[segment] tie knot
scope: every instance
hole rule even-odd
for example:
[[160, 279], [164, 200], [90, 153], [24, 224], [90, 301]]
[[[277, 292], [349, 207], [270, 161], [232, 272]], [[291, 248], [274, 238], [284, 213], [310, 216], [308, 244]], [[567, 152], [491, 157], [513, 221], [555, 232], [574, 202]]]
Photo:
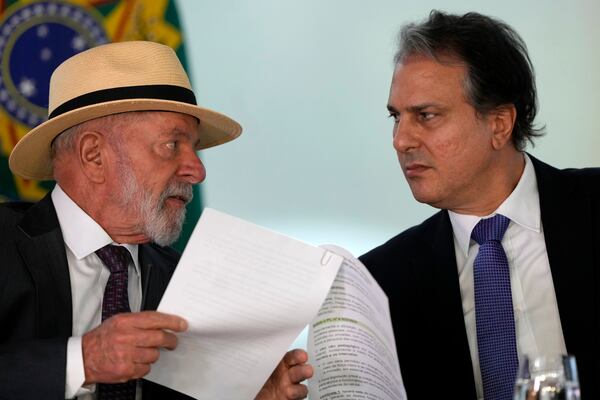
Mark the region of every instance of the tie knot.
[[498, 214], [494, 216], [494, 217], [480, 220], [473, 230], [471, 236], [479, 245], [489, 241], [494, 241], [501, 242], [507, 228], [510, 222], [510, 219], [502, 215]]
[[96, 251], [96, 253], [101, 260], [109, 269], [111, 273], [127, 272], [130, 261], [132, 260], [130, 252], [123, 246], [107, 245], [102, 248]]

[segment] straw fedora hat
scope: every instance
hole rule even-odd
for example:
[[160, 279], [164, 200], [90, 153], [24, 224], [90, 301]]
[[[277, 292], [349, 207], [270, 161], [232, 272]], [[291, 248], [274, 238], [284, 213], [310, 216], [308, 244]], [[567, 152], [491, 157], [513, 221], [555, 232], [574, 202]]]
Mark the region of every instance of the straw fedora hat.
[[222, 114], [198, 106], [188, 78], [177, 56], [170, 47], [156, 43], [141, 41], [132, 41], [107, 44], [89, 49], [66, 60], [53, 72], [50, 82], [48, 120], [28, 132], [15, 146], [9, 158], [9, 164], [12, 172], [28, 179], [53, 180], [50, 147], [53, 140], [63, 131], [80, 123], [103, 116], [132, 111], [171, 111], [190, 115], [199, 119], [199, 149], [211, 147], [233, 140], [241, 134], [242, 128], [237, 122]]

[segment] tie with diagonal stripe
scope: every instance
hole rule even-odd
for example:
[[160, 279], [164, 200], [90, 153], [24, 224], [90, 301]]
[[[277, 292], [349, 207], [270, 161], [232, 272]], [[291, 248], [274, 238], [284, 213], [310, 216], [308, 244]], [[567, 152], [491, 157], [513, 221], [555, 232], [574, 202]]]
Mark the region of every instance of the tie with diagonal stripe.
[[[96, 253], [103, 263], [110, 271], [110, 275], [104, 293], [102, 307], [102, 321], [116, 314], [121, 313], [130, 312], [128, 293], [128, 271], [130, 262], [133, 262], [130, 253], [125, 247], [112, 245], [108, 245], [96, 251]], [[97, 384], [98, 400], [134, 400], [136, 392], [136, 380], [132, 380], [124, 383], [112, 384]]]
[[515, 323], [508, 261], [501, 242], [510, 221], [507, 217], [498, 214], [491, 218], [480, 220], [473, 230], [471, 236], [480, 246], [474, 262], [474, 282], [477, 341], [484, 396], [484, 400], [509, 400], [513, 398], [514, 383], [517, 375], [518, 361], [516, 342]]

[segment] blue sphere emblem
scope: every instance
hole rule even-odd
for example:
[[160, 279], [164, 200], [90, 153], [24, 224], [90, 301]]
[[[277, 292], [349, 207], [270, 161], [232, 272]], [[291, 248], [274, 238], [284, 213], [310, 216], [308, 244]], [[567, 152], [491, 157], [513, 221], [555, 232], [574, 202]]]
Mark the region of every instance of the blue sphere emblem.
[[47, 1], [32, 3], [18, 8], [6, 15], [0, 26], [0, 53], [1, 57], [0, 78], [0, 106], [14, 118], [31, 128], [36, 126], [47, 119], [48, 90], [51, 74], [58, 65], [68, 58], [89, 48], [108, 42], [108, 38], [100, 20], [84, 8], [71, 4]]

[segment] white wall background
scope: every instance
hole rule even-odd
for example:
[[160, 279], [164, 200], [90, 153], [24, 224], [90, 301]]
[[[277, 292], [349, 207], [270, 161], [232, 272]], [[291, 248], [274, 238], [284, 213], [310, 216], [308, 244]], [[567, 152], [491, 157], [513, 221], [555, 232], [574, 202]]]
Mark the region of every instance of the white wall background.
[[540, 103], [539, 123], [547, 125], [547, 133], [531, 151], [535, 156], [559, 167], [599, 165], [600, 39], [600, 3], [593, 0], [565, 1], [479, 1], [337, 0], [231, 0], [213, 1], [179, 0], [179, 10], [183, 26], [193, 82], [200, 104], [232, 116], [244, 126], [244, 134], [234, 142], [201, 153], [209, 174], [201, 190], [205, 205], [230, 213], [314, 244], [329, 242], [341, 245], [358, 255], [433, 214], [433, 208], [415, 202], [404, 180], [391, 144], [392, 121], [387, 118], [386, 106], [396, 34], [403, 23], [425, 18], [432, 8], [460, 13], [476, 11], [500, 18], [515, 28], [526, 40], [536, 69]]

